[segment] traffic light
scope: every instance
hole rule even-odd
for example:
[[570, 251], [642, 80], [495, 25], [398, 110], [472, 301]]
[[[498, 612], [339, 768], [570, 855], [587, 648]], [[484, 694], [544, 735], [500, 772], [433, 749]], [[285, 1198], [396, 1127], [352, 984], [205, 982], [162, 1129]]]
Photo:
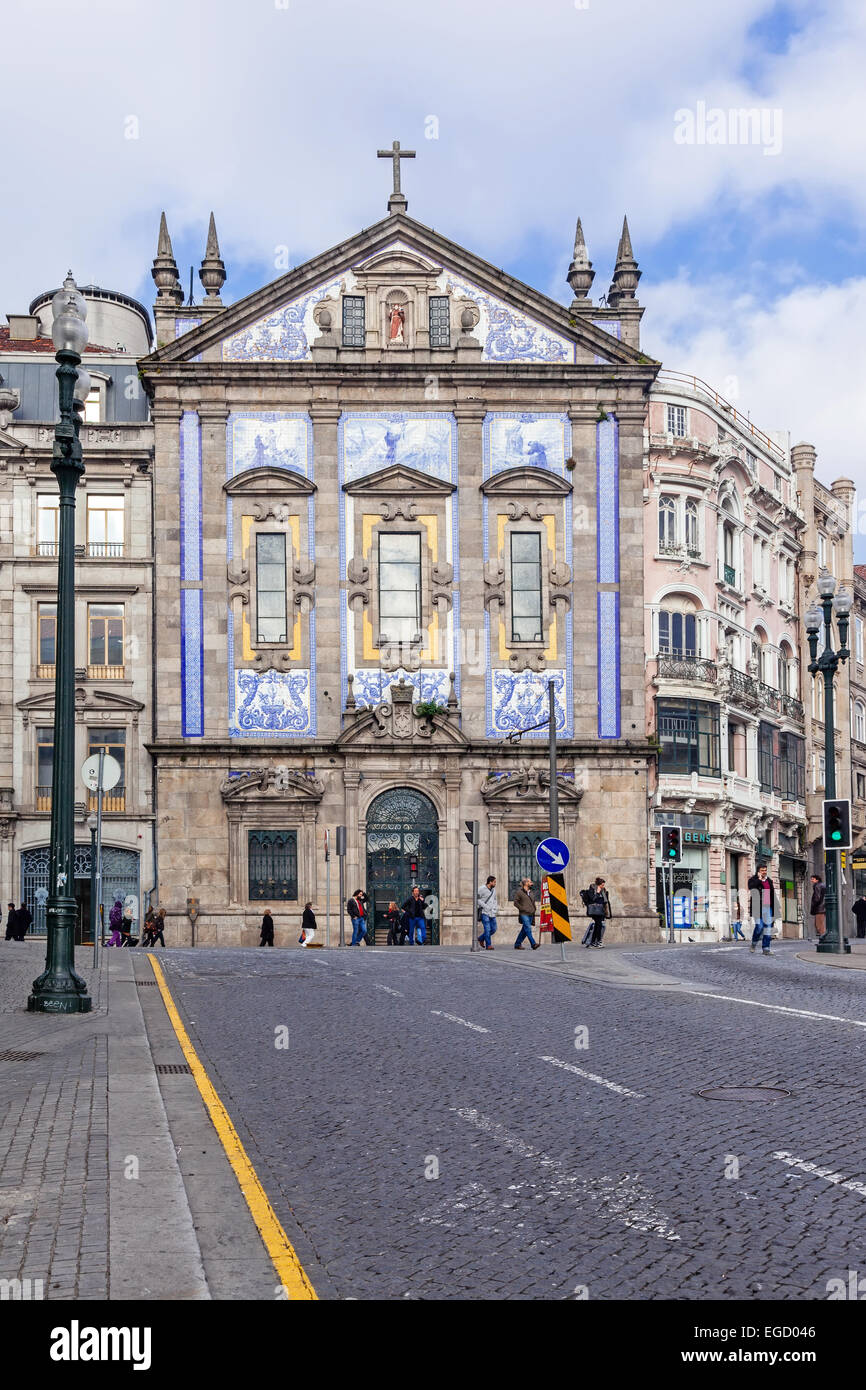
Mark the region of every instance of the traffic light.
[[466, 820], [464, 823], [466, 827], [465, 833], [465, 837], [471, 845], [476, 846], [480, 843], [480, 822], [476, 820]]
[[411, 856], [409, 863], [409, 870], [412, 877], [416, 877], [418, 870], [418, 863], [417, 858]]
[[667, 826], [662, 828], [662, 858], [664, 864], [673, 864], [681, 862], [681, 831], [680, 827]]
[[850, 800], [845, 799], [841, 800], [824, 800], [823, 807], [824, 848], [830, 850], [852, 848]]

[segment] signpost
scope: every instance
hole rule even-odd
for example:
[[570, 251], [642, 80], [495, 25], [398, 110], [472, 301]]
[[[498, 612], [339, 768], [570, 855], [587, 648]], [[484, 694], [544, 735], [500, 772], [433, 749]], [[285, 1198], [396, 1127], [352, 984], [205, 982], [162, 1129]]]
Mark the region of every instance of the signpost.
[[346, 826], [337, 826], [336, 831], [336, 852], [339, 862], [339, 889], [340, 903], [339, 910], [340, 932], [340, 939], [339, 943], [341, 947], [345, 945], [345, 902], [344, 879], [344, 865], [346, 850]]
[[[88, 757], [83, 764], [81, 770], [82, 781], [90, 793], [97, 793], [96, 860], [95, 874], [91, 871], [91, 881], [95, 886], [95, 901], [91, 905], [91, 916], [94, 926], [94, 967], [98, 958], [96, 919], [98, 913], [100, 928], [99, 935], [102, 936], [103, 915], [101, 911], [102, 877], [101, 869], [103, 793], [112, 790], [120, 781], [122, 770], [118, 760], [101, 749]], [[101, 943], [104, 947], [104, 938]]]
[[570, 851], [564, 842], [553, 836], [548, 836], [545, 840], [541, 841], [536, 850], [536, 860], [547, 880], [547, 889], [549, 897], [549, 908], [554, 933], [560, 944], [562, 957], [564, 958], [564, 941], [572, 939], [569, 918], [568, 905], [564, 879], [564, 870], [570, 861]]
[[326, 870], [326, 944], [329, 949], [330, 946], [331, 910], [331, 881], [330, 858], [330, 830], [326, 829], [324, 833], [324, 847]]

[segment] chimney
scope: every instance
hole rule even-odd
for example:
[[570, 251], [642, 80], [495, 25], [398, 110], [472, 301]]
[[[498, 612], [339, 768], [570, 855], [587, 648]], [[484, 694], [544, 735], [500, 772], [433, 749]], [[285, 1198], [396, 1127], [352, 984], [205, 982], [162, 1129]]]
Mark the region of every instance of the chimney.
[[33, 342], [39, 337], [39, 321], [37, 317], [29, 315], [8, 314], [10, 340], [21, 342]]

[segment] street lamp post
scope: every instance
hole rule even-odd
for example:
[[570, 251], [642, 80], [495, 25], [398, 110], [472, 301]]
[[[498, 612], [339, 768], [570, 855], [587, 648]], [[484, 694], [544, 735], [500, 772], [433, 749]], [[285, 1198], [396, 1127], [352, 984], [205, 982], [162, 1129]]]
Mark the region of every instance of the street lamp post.
[[90, 925], [93, 941], [94, 956], [93, 963], [96, 969], [98, 962], [97, 909], [97, 840], [98, 818], [92, 811], [87, 817], [86, 822], [91, 838], [90, 887]]
[[52, 337], [56, 351], [60, 419], [56, 425], [51, 468], [58, 480], [59, 495], [58, 572], [49, 889], [46, 911], [47, 929], [46, 969], [34, 982], [28, 1001], [28, 1012], [83, 1013], [92, 1010], [86, 982], [74, 972], [74, 940], [76, 904], [73, 892], [75, 770], [74, 765], [74, 596], [75, 492], [84, 468], [79, 437], [80, 413], [90, 385], [87, 373], [80, 370], [81, 353], [87, 343], [86, 306], [70, 271], [62, 289], [54, 296]]
[[[824, 710], [825, 718], [825, 799], [834, 800], [836, 795], [834, 707], [834, 678], [840, 662], [846, 662], [850, 653], [847, 646], [849, 619], [852, 602], [852, 595], [841, 588], [836, 594], [836, 579], [825, 568], [820, 574], [817, 583], [820, 599], [806, 612], [805, 620], [811, 660], [808, 668], [811, 674], [823, 676], [825, 692]], [[825, 849], [825, 898], [826, 932], [816, 945], [819, 953], [850, 953], [850, 945], [843, 935], [840, 924], [837, 890], [838, 878], [838, 851]], [[840, 646], [838, 652], [832, 649], [834, 610], [838, 624]], [[824, 649], [818, 657], [818, 643], [823, 628]]]

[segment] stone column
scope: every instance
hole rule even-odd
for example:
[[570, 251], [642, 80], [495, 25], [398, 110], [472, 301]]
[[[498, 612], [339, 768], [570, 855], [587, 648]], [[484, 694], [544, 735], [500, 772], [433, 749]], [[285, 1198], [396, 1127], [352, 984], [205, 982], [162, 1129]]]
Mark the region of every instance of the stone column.
[[441, 918], [451, 932], [459, 928], [465, 913], [467, 899], [471, 899], [471, 886], [468, 893], [460, 872], [461, 846], [460, 832], [462, 828], [461, 809], [461, 774], [459, 762], [449, 758], [445, 773], [446, 812], [444, 822], [440, 819], [440, 854], [444, 859], [444, 864], [440, 861], [440, 890]]
[[340, 608], [346, 577], [340, 570], [340, 522], [342, 503], [338, 482], [338, 424], [342, 410], [335, 400], [315, 401], [308, 408], [313, 424], [313, 476], [317, 489], [313, 497], [315, 524], [316, 593], [315, 614], [316, 642], [311, 657], [316, 669], [317, 733], [318, 738], [336, 739], [340, 735], [342, 713]]
[[[459, 569], [455, 577], [455, 587], [459, 602], [454, 616], [461, 659], [459, 675], [462, 731], [470, 738], [484, 738], [486, 733], [486, 697], [487, 663], [484, 641], [483, 533], [479, 522], [482, 500], [479, 490], [482, 482], [482, 428], [487, 406], [483, 401], [458, 401], [454, 407], [458, 438], [458, 533]], [[449, 670], [453, 658], [448, 654]]]

